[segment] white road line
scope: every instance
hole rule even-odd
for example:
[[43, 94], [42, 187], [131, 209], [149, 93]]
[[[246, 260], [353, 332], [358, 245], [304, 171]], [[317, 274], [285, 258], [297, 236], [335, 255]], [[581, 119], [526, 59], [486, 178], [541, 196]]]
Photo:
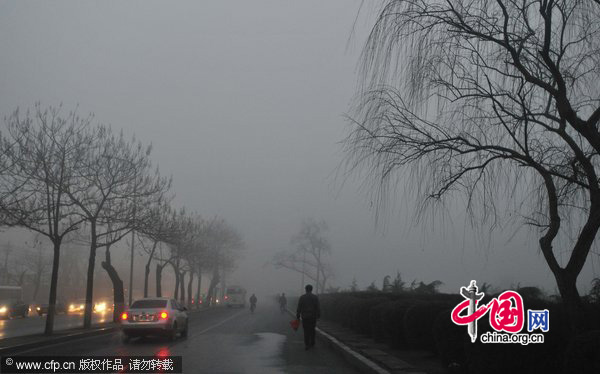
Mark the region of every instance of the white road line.
[[238, 316], [247, 311], [243, 310], [226, 319], [222, 321], [197, 333], [199, 335], [207, 332], [215, 328], [220, 326], [226, 322]]

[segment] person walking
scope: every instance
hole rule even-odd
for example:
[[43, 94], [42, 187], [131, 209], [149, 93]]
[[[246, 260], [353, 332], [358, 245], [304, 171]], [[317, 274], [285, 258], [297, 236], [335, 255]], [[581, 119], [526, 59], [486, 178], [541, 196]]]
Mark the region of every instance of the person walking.
[[306, 293], [299, 298], [296, 315], [297, 319], [301, 319], [304, 332], [305, 351], [311, 349], [315, 344], [315, 333], [316, 323], [320, 316], [320, 309], [318, 297], [312, 293], [313, 286], [309, 284], [305, 286]]
[[255, 295], [256, 294], [252, 294], [252, 295], [249, 300], [251, 305], [250, 304], [250, 309], [253, 314], [256, 307], [257, 299]]
[[287, 306], [287, 300], [285, 294], [286, 293], [282, 293], [280, 297], [279, 296], [280, 311], [283, 313], [285, 313]]

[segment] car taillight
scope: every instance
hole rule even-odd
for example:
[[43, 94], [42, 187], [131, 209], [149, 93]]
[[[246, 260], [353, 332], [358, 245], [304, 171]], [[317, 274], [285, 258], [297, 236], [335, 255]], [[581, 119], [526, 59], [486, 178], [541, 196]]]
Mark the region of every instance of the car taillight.
[[164, 311], [160, 313], [160, 318], [163, 319], [167, 319], [168, 317], [168, 313], [165, 311]]
[[228, 296], [227, 295], [223, 298], [226, 300], [228, 300]]
[[125, 311], [124, 313], [122, 313], [121, 318], [122, 320], [126, 320], [128, 319], [128, 315]]

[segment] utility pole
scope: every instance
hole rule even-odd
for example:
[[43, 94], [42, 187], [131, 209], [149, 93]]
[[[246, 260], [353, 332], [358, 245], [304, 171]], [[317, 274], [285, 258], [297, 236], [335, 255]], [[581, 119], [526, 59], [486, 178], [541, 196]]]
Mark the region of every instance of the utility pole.
[[317, 254], [317, 271], [316, 290], [316, 294], [320, 293], [319, 292], [320, 284], [321, 262], [321, 246], [319, 246]]
[[129, 287], [129, 298], [128, 298], [129, 305], [130, 307], [132, 303], [133, 279], [134, 257], [134, 247], [135, 233], [136, 232], [132, 231], [131, 242], [130, 266]]
[[302, 269], [301, 288], [301, 294], [304, 290], [304, 287], [306, 267], [305, 265], [306, 263], [306, 249], [307, 248], [303, 247], [303, 258]]
[[[129, 289], [128, 298], [129, 308], [132, 304], [133, 288], [133, 282], [134, 260], [134, 250], [135, 234], [135, 230], [132, 230], [131, 241], [130, 265], [129, 284]], [[133, 210], [133, 220], [135, 223], [137, 205], [136, 204], [137, 184], [137, 172], [136, 170], [134, 190], [133, 205], [134, 203]]]
[[11, 252], [11, 246], [10, 242], [4, 246], [5, 250], [4, 269], [3, 267], [4, 273], [4, 285], [8, 285], [8, 274], [9, 276], [8, 267], [8, 261], [9, 255]]

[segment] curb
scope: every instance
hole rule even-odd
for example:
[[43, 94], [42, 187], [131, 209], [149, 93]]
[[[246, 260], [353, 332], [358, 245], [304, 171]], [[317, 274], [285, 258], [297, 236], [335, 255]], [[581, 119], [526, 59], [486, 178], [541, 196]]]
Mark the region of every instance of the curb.
[[376, 374], [391, 374], [391, 372], [383, 368], [373, 361], [352, 349], [332, 336], [320, 329], [316, 328], [317, 335], [336, 351], [340, 354], [350, 363], [363, 373]]
[[[325, 341], [331, 348], [342, 356], [349, 363], [363, 373], [372, 374], [391, 374], [391, 372], [382, 367], [378, 364], [367, 357], [361, 354], [327, 333], [317, 327], [316, 330], [317, 335], [320, 339]], [[295, 318], [297, 316], [291, 310], [287, 309], [288, 313]]]
[[[78, 332], [62, 335], [52, 337], [52, 336], [29, 342], [5, 347], [0, 347], [0, 356], [4, 356], [8, 354], [14, 354], [19, 352], [65, 342], [84, 338], [108, 334], [121, 330], [118, 324], [114, 326], [97, 328], [93, 330]], [[189, 314], [194, 314], [210, 310], [210, 308], [188, 311]], [[39, 335], [31, 335], [34, 336], [41, 336]]]

